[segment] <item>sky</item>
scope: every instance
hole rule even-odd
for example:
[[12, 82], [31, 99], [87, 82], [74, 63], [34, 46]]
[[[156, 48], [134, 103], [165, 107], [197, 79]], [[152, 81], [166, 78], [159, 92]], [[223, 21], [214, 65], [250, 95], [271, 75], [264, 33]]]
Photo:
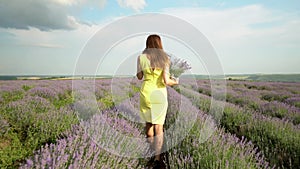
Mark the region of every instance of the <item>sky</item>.
[[[168, 0], [161, 1], [157, 0], [49, 0], [33, 0], [29, 1], [17, 0], [0, 0], [0, 75], [73, 75], [79, 58], [85, 49], [85, 45], [100, 31], [106, 26], [126, 17], [134, 15], [141, 15], [147, 13], [157, 13], [170, 15], [186, 21], [195, 27], [204, 35], [214, 48], [225, 74], [241, 74], [262, 73], [266, 74], [279, 73], [300, 73], [300, 0], [245, 0], [241, 1], [233, 0], [180, 0], [176, 1]], [[136, 58], [144, 48], [147, 34], [143, 33], [124, 40], [111, 50], [97, 67], [96, 74], [135, 74]], [[207, 74], [205, 63], [193, 60], [193, 53], [175, 40], [162, 35], [164, 49], [187, 60], [192, 66], [191, 73], [200, 74]], [[130, 50], [134, 48], [139, 50]]]

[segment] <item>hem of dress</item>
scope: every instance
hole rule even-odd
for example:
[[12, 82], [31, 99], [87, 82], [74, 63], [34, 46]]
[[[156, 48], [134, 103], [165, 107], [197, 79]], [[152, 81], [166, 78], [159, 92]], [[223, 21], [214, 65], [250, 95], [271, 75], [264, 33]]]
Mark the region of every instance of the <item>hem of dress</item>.
[[164, 123], [155, 123], [147, 121], [144, 122], [154, 124], [164, 125]]

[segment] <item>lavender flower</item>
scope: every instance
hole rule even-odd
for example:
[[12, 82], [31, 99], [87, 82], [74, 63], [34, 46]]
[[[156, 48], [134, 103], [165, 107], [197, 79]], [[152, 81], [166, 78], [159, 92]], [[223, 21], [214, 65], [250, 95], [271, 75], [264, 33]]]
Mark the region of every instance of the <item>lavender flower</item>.
[[170, 77], [173, 78], [179, 78], [180, 75], [190, 69], [191, 69], [191, 65], [185, 60], [180, 58], [174, 57], [176, 56], [169, 55], [170, 57], [171, 65], [170, 63], [170, 68], [169, 73], [170, 71]]
[[292, 97], [285, 100], [285, 102], [291, 105], [295, 105], [293, 106], [300, 108], [300, 96], [296, 97]]

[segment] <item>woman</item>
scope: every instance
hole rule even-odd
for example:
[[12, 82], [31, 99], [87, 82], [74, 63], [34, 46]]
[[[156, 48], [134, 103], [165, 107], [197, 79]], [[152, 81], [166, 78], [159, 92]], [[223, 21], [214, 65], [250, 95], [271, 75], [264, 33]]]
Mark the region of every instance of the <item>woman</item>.
[[160, 155], [163, 143], [163, 125], [165, 121], [166, 114], [168, 105], [167, 96], [167, 91], [166, 86], [170, 86], [178, 84], [178, 81], [170, 79], [169, 69], [170, 65], [170, 60], [166, 53], [163, 50], [161, 39], [158, 35], [150, 35], [147, 39], [146, 44], [146, 48], [141, 55], [137, 58], [137, 77], [140, 81], [144, 78], [140, 91], [140, 118], [146, 122], [146, 134], [149, 142], [151, 146], [150, 148], [154, 149], [156, 154], [154, 160], [154, 168], [160, 168], [163, 164], [160, 158]]

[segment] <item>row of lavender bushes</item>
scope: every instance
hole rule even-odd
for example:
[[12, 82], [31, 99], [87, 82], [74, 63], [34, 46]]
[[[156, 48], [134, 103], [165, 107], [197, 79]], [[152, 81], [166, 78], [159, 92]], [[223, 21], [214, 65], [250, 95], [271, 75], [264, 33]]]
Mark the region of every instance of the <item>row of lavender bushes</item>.
[[[271, 168], [262, 155], [258, 151], [252, 143], [244, 138], [240, 139], [234, 135], [226, 133], [222, 128], [218, 128], [210, 121], [210, 117], [197, 108], [186, 98], [178, 93], [173, 88], [168, 88], [169, 97], [168, 101], [169, 105], [165, 126], [165, 150], [169, 156], [169, 162], [170, 168]], [[125, 101], [116, 107], [119, 110], [124, 113], [126, 118], [130, 117], [129, 121], [136, 121], [138, 113], [138, 95]], [[144, 128], [140, 128], [141, 132]]]
[[[139, 158], [128, 158], [116, 155], [120, 153], [119, 151], [128, 150], [128, 147], [137, 148], [143, 143], [129, 146], [130, 143], [125, 139], [116, 138], [117, 136], [113, 134], [112, 130], [118, 131], [127, 136], [143, 138], [139, 130], [141, 127], [120, 117], [120, 113], [114, 105], [121, 101], [122, 99], [112, 95], [111, 88], [111, 81], [99, 82], [95, 84], [95, 98], [97, 102], [96, 106], [94, 103], [93, 97], [91, 97], [91, 86], [92, 81], [84, 81], [76, 84], [75, 95], [76, 100], [73, 106], [74, 110], [78, 114], [81, 121], [80, 123], [73, 126], [71, 130], [64, 132], [54, 145], [53, 143], [44, 145], [41, 149], [37, 150], [34, 155], [27, 158], [20, 168], [101, 168], [105, 169], [112, 168], [144, 168], [144, 165]], [[124, 91], [124, 87], [121, 82], [114, 87], [115, 93], [119, 93], [125, 100], [127, 94], [127, 100], [123, 102], [123, 104], [138, 92], [138, 87], [136, 82], [133, 82], [126, 94]], [[108, 150], [106, 148], [113, 145], [118, 147], [117, 152], [112, 149]], [[145, 149], [144, 150], [139, 152], [148, 152]], [[143, 157], [143, 154], [135, 156]], [[122, 153], [128, 153], [127, 151]]]
[[[170, 168], [249, 168], [271, 168], [270, 166], [263, 156], [252, 143], [245, 138], [244, 137], [240, 139], [234, 135], [225, 132], [224, 129], [216, 127], [209, 115], [206, 114], [194, 106], [191, 101], [171, 88], [168, 88], [169, 98], [168, 97], [169, 106], [165, 126], [165, 146], [164, 150], [168, 152]], [[133, 121], [137, 120], [139, 96], [137, 95], [129, 99], [117, 106], [117, 109], [124, 113], [126, 117]], [[140, 128], [141, 131], [144, 128]]]
[[42, 144], [54, 142], [60, 133], [70, 128], [71, 124], [77, 123], [77, 119], [70, 107], [66, 106], [72, 102], [70, 86], [69, 83], [64, 82], [38, 81], [0, 81], [0, 103], [1, 129], [0, 138], [1, 142], [0, 157], [0, 168], [14, 168], [26, 157], [33, 154], [33, 150], [38, 149]]
[[[296, 125], [300, 124], [300, 90], [299, 92], [300, 84], [298, 83], [264, 82], [231, 81], [228, 81], [227, 86], [226, 101], [235, 104], [261, 113], [268, 116], [281, 118], [282, 119], [286, 119], [290, 121]], [[211, 85], [209, 81], [205, 80], [198, 80], [197, 83], [190, 86], [194, 90], [206, 95], [211, 96]], [[186, 86], [188, 86], [190, 82], [187, 82]]]
[[[294, 125], [288, 121], [281, 120], [277, 118], [268, 117], [256, 112], [245, 109], [230, 103], [226, 103], [222, 117], [220, 119], [221, 125], [228, 131], [235, 134], [240, 138], [244, 136], [253, 142], [263, 153], [267, 158], [271, 165], [275, 165], [280, 168], [297, 168], [300, 164], [300, 131], [299, 127]], [[195, 105], [205, 112], [209, 113], [212, 98], [206, 95], [200, 93], [196, 91], [183, 87], [179, 87], [177, 91], [189, 98], [193, 103]]]
[[[138, 158], [132, 159], [116, 155], [112, 151], [108, 151], [102, 148], [103, 144], [99, 144], [98, 139], [104, 139], [101, 141], [108, 142], [114, 140], [108, 140], [104, 137], [102, 133], [97, 134], [100, 138], [96, 139], [90, 135], [91, 134], [85, 131], [84, 123], [83, 125], [79, 125], [73, 126], [72, 130], [64, 133], [65, 137], [58, 140], [56, 144], [47, 144], [37, 151], [34, 156], [28, 158], [24, 164], [19, 168], [68, 168], [72, 169], [83, 168], [99, 168], [103, 169], [114, 168], [133, 168], [131, 169], [139, 168], [140, 162]], [[133, 133], [134, 137], [139, 137], [140, 133], [135, 129], [134, 125], [119, 119], [114, 118], [107, 115], [103, 117], [102, 115], [97, 114], [89, 119], [89, 122], [95, 121], [99, 124], [103, 123], [103, 121], [109, 122], [109, 125], [115, 129], [122, 130], [123, 134], [127, 134], [129, 135]], [[121, 145], [125, 142], [119, 142], [118, 145], [121, 149], [125, 147]], [[105, 131], [101, 130], [106, 134], [110, 132], [109, 130]], [[107, 111], [108, 114], [113, 112]]]
[[[186, 137], [177, 145], [169, 150], [170, 162], [171, 168], [206, 168], [210, 169], [219, 168], [225, 169], [226, 168], [271, 168], [262, 155], [257, 150], [253, 144], [244, 138], [240, 139], [234, 135], [227, 133], [225, 133], [223, 129], [216, 126], [211, 116], [206, 114], [193, 105], [191, 101], [178, 93], [173, 89], [168, 90], [170, 95], [169, 100], [170, 105], [166, 123], [167, 128], [178, 123], [173, 117], [183, 116], [185, 120], [185, 125], [194, 120], [193, 119], [196, 112], [196, 120], [192, 127], [187, 132]], [[178, 134], [183, 134], [183, 132], [179, 133], [170, 131], [165, 134], [171, 139], [167, 139], [167, 145], [172, 145], [172, 136], [176, 138]], [[192, 115], [188, 116], [189, 112], [193, 112]], [[172, 121], [176, 123], [172, 125]]]
[[[192, 125], [191, 130], [187, 131], [186, 135], [183, 140], [169, 150], [169, 164], [171, 168], [265, 168], [269, 168], [263, 157], [259, 154], [252, 143], [243, 139], [241, 140], [231, 134], [227, 134], [221, 129], [217, 129], [209, 139], [202, 143], [199, 139], [205, 134], [200, 132], [204, 124], [204, 120], [209, 117], [200, 111], [187, 99], [183, 97], [172, 89], [169, 89], [169, 106], [168, 115], [166, 123], [166, 145], [171, 145], [176, 137], [180, 137], [183, 133], [180, 135], [171, 129], [172, 125], [189, 124], [185, 122], [191, 121], [190, 116], [185, 116], [189, 114], [197, 117], [196, 123]], [[138, 158], [122, 157], [114, 155], [111, 151], [106, 151], [99, 146], [99, 142], [106, 143], [110, 143], [115, 140], [117, 136], [111, 135], [108, 140], [106, 136], [111, 131], [101, 130], [102, 135], [99, 133], [100, 140], [96, 142], [82, 129], [82, 125], [77, 125], [69, 132], [65, 132], [65, 138], [58, 140], [56, 144], [45, 145], [33, 156], [27, 159], [22, 168], [145, 168], [146, 161]], [[129, 98], [112, 109], [96, 114], [86, 122], [100, 125], [105, 122], [114, 129], [126, 135], [138, 138], [144, 138], [143, 131], [143, 125], [131, 121], [137, 116], [138, 100], [138, 94], [134, 94], [133, 98]], [[116, 147], [126, 151], [124, 153], [135, 152], [148, 152], [140, 148], [141, 144], [135, 144], [128, 149], [128, 141], [122, 139]], [[176, 119], [183, 116], [184, 123], [176, 122]], [[140, 154], [134, 157], [142, 157], [146, 154]], [[128, 120], [129, 116], [133, 117]]]
[[[70, 129], [71, 125], [78, 124], [78, 113], [75, 112], [74, 109], [80, 110], [92, 113], [94, 111], [92, 106], [90, 106], [91, 100], [84, 96], [84, 92], [79, 93], [75, 90], [72, 90], [72, 80], [51, 80], [29, 81], [18, 80], [16, 81], [0, 81], [0, 138], [0, 168], [15, 168], [27, 157], [33, 154], [34, 150], [39, 149], [42, 145], [54, 143], [56, 142], [57, 138], [60, 138], [62, 132]], [[98, 106], [103, 109], [106, 109], [113, 106], [113, 100], [109, 91], [110, 89], [111, 79], [103, 79], [99, 80], [82, 82], [83, 87], [86, 86], [91, 87], [94, 83], [95, 88], [88, 88], [96, 97], [96, 101]], [[79, 95], [84, 97], [74, 102], [74, 98]], [[134, 88], [128, 91], [133, 92]], [[92, 85], [87, 85], [87, 83], [92, 84]]]

